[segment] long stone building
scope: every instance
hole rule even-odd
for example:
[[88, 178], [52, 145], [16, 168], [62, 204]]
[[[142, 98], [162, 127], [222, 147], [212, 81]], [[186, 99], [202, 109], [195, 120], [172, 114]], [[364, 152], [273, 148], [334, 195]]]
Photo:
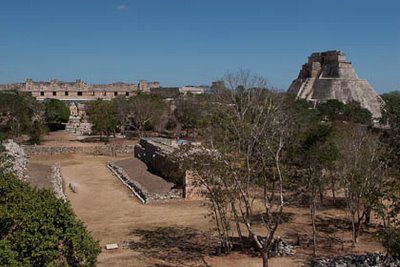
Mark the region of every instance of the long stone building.
[[330, 99], [336, 99], [344, 103], [352, 101], [358, 101], [362, 106], [370, 111], [374, 118], [378, 118], [382, 115], [380, 109], [382, 100], [372, 87], [367, 80], [358, 77], [352, 65], [352, 63], [346, 60], [346, 55], [341, 51], [327, 51], [323, 52], [312, 53], [307, 63], [303, 65], [296, 80], [293, 81], [288, 90], [289, 93], [296, 94], [298, 98], [304, 99], [318, 103], [326, 101]]
[[47, 98], [54, 98], [66, 101], [86, 101], [95, 100], [99, 98], [109, 100], [117, 96], [131, 96], [136, 94], [139, 92], [150, 92], [150, 88], [156, 88], [160, 87], [159, 82], [149, 82], [142, 80], [138, 83], [124, 83], [120, 82], [109, 84], [88, 84], [81, 80], [77, 80], [74, 82], [63, 82], [55, 79], [48, 82], [36, 82], [31, 79], [27, 79], [26, 82], [10, 84], [0, 84], [0, 91], [19, 91], [29, 93], [39, 100], [43, 100]]

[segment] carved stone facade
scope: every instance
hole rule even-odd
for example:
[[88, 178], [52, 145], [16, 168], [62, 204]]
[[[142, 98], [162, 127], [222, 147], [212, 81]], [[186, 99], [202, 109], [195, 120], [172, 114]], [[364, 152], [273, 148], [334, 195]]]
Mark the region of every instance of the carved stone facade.
[[139, 92], [149, 92], [151, 88], [157, 88], [161, 85], [157, 82], [148, 82], [143, 80], [138, 83], [124, 83], [120, 82], [109, 84], [88, 84], [81, 80], [77, 80], [74, 82], [63, 82], [55, 79], [48, 82], [36, 82], [31, 79], [27, 79], [25, 83], [6, 84], [0, 85], [0, 91], [3, 90], [10, 91], [15, 90], [30, 93], [39, 100], [42, 100], [48, 98], [53, 98], [68, 101], [86, 101], [95, 100], [99, 98], [108, 100], [118, 96], [131, 96], [136, 94]]
[[352, 65], [352, 63], [346, 60], [346, 55], [341, 51], [327, 51], [314, 53], [308, 58], [308, 62], [302, 66], [297, 79], [293, 81], [287, 92], [296, 94], [298, 98], [306, 99], [310, 101], [319, 102], [323, 102], [332, 99], [336, 99], [344, 103], [355, 101], [359, 102], [361, 106], [369, 110], [372, 114], [374, 118], [378, 118], [382, 115], [380, 109], [382, 100], [372, 87], [367, 80], [361, 79], [358, 77]]

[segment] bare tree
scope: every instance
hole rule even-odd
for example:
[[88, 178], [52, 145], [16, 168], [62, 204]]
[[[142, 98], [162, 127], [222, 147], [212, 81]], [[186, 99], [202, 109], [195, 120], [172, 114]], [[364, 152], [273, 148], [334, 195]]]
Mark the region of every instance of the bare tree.
[[[284, 146], [289, 134], [290, 119], [284, 109], [283, 95], [268, 89], [265, 79], [246, 71], [241, 70], [235, 73], [230, 73], [225, 76], [224, 81], [214, 88], [215, 98], [215, 104], [208, 124], [203, 133], [204, 139], [204, 147], [210, 151], [218, 151], [219, 157], [194, 157], [195, 152], [185, 154], [189, 168], [196, 172], [211, 204], [219, 231], [227, 241], [226, 246], [231, 246], [229, 239], [232, 234], [228, 216], [234, 220], [235, 228], [240, 240], [244, 240], [241, 228], [242, 224], [253, 245], [262, 254], [263, 266], [268, 266], [269, 252], [276, 230], [281, 222], [284, 205], [283, 175], [281, 159]], [[266, 235], [264, 236], [255, 229], [255, 221], [261, 219]], [[259, 209], [260, 203], [263, 210]]]
[[386, 181], [386, 166], [382, 158], [382, 147], [377, 137], [358, 126], [354, 125], [343, 127], [337, 141], [338, 147], [341, 154], [337, 163], [337, 171], [345, 191], [348, 209], [349, 210], [352, 224], [352, 238], [354, 247], [358, 243], [358, 239], [362, 222], [367, 216], [367, 220], [371, 210], [382, 203], [383, 194]]
[[156, 96], [144, 94], [140, 94], [134, 97], [129, 100], [130, 104], [129, 110], [131, 115], [130, 120], [131, 125], [139, 131], [140, 138], [141, 137], [145, 136], [146, 127], [150, 128], [155, 126], [166, 111], [166, 107], [162, 100]]

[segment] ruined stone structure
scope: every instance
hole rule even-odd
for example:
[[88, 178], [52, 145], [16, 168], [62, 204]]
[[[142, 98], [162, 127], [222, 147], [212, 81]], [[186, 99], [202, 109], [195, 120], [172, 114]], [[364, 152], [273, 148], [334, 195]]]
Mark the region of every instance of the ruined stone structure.
[[361, 106], [369, 110], [372, 114], [374, 118], [379, 118], [381, 115], [380, 109], [382, 100], [372, 87], [367, 80], [358, 77], [352, 65], [352, 63], [346, 60], [346, 55], [341, 51], [327, 51], [314, 53], [308, 58], [308, 62], [302, 66], [297, 79], [293, 81], [288, 90], [289, 93], [295, 93], [297, 97], [318, 103], [331, 99], [336, 99], [344, 103], [355, 101], [359, 102]]
[[74, 82], [62, 82], [55, 79], [48, 82], [36, 82], [31, 79], [27, 79], [25, 83], [6, 84], [0, 85], [0, 91], [20, 91], [30, 93], [39, 100], [43, 100], [47, 98], [53, 98], [65, 101], [86, 101], [95, 100], [99, 98], [108, 100], [118, 96], [129, 96], [134, 95], [139, 92], [150, 92], [150, 88], [157, 88], [161, 85], [157, 82], [148, 82], [142, 79], [138, 84], [134, 83], [124, 83], [120, 82], [109, 84], [88, 84], [81, 80], [77, 80]]
[[53, 99], [58, 99], [64, 101], [69, 105], [71, 114], [69, 121], [66, 126], [67, 131], [80, 135], [90, 134], [92, 125], [86, 121], [85, 103], [91, 101], [99, 99], [110, 100], [115, 97], [119, 96], [123, 96], [127, 97], [135, 95], [139, 92], [150, 93], [150, 89], [160, 87], [159, 82], [148, 82], [142, 79], [138, 84], [132, 83], [124, 83], [120, 82], [109, 84], [88, 84], [80, 80], [76, 80], [75, 82], [62, 82], [55, 79], [48, 82], [35, 82], [31, 79], [27, 79], [25, 83], [6, 84], [0, 85], [0, 91], [17, 91], [29, 93], [38, 100]]
[[92, 124], [88, 122], [87, 123], [86, 112], [86, 105], [82, 103], [70, 102], [69, 105], [70, 113], [70, 117], [68, 122], [66, 125], [66, 131], [79, 135], [87, 135], [91, 134], [92, 130], [91, 131]]
[[193, 179], [195, 178], [190, 170], [181, 170], [177, 163], [172, 161], [169, 156], [177, 150], [181, 144], [176, 141], [177, 140], [156, 137], [158, 138], [141, 138], [138, 144], [134, 148], [134, 155], [145, 163], [150, 171], [162, 177], [166, 180], [175, 184], [183, 189], [183, 197], [187, 199], [202, 199], [201, 193], [201, 189], [195, 186], [194, 187]]

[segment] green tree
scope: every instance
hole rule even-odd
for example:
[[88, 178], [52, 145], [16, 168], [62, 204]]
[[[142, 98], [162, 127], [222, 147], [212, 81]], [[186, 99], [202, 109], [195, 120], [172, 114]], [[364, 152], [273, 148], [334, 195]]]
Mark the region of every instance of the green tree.
[[363, 124], [372, 125], [372, 113], [368, 110], [362, 107], [361, 107], [360, 103], [356, 101], [352, 101], [346, 104], [343, 103], [335, 99], [332, 99], [318, 105], [317, 108], [318, 111], [322, 120], [333, 122], [336, 121], [344, 121]]
[[63, 101], [56, 99], [47, 99], [44, 101], [45, 109], [45, 120], [47, 125], [51, 130], [55, 130], [60, 129], [62, 124], [68, 122], [70, 115], [70, 111], [68, 107]]
[[361, 106], [359, 102], [355, 101], [352, 101], [344, 105], [343, 114], [343, 120], [345, 121], [362, 124], [368, 125], [372, 125], [373, 123], [372, 118], [372, 114], [369, 110], [362, 107]]
[[[43, 127], [44, 108], [42, 104], [38, 102], [35, 98], [28, 94], [12, 92], [0, 92], [0, 136], [1, 140], [8, 138], [19, 139], [24, 134], [32, 135], [31, 129], [34, 125], [36, 123], [35, 127], [39, 126]], [[31, 136], [31, 141], [35, 143], [41, 141], [35, 136]]]
[[100, 134], [100, 139], [103, 140], [103, 136], [105, 136], [104, 142], [108, 142], [110, 135], [115, 134], [117, 126], [117, 120], [114, 108], [111, 102], [105, 100], [99, 99], [90, 103], [87, 110], [87, 113], [89, 117], [89, 122], [93, 124], [92, 129], [94, 132]]
[[175, 102], [175, 109], [173, 114], [180, 128], [186, 132], [186, 135], [189, 135], [189, 132], [192, 132], [193, 137], [195, 133], [195, 129], [199, 127], [202, 116], [204, 111], [202, 105], [200, 101], [200, 97], [193, 95], [187, 95], [185, 96], [180, 96]]
[[131, 114], [130, 121], [130, 126], [138, 131], [141, 137], [145, 136], [145, 131], [147, 130], [154, 129], [159, 123], [166, 112], [166, 105], [159, 96], [147, 94], [139, 94], [129, 99], [130, 105]]
[[400, 92], [397, 91], [381, 95], [384, 102], [382, 106], [382, 114], [381, 123], [389, 126], [389, 129], [386, 130], [384, 141], [387, 145], [388, 149], [388, 157], [390, 161], [392, 167], [398, 170], [400, 165]]
[[329, 121], [332, 121], [341, 120], [343, 113], [344, 107], [344, 103], [341, 102], [335, 99], [332, 99], [318, 105], [317, 109], [320, 115], [321, 119]]
[[115, 113], [115, 117], [117, 125], [121, 133], [124, 134], [127, 127], [129, 127], [130, 118], [132, 117], [132, 103], [124, 96], [117, 96], [111, 100], [112, 106]]
[[56, 198], [52, 192], [45, 190], [38, 191], [31, 188], [11, 175], [7, 175], [1, 174], [0, 180], [0, 265], [5, 266], [95, 266], [97, 256], [101, 251], [97, 242], [93, 240], [83, 223], [76, 219], [70, 205]]

